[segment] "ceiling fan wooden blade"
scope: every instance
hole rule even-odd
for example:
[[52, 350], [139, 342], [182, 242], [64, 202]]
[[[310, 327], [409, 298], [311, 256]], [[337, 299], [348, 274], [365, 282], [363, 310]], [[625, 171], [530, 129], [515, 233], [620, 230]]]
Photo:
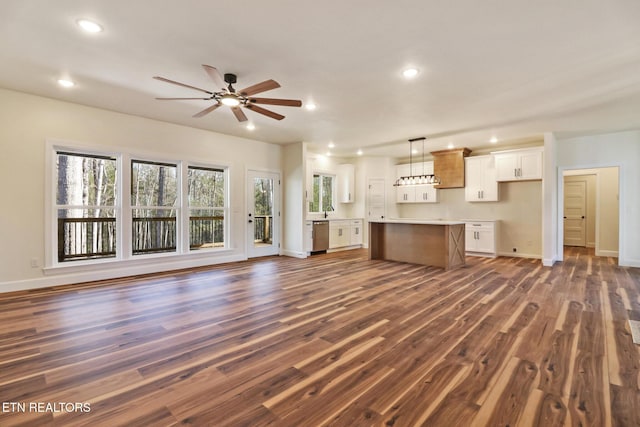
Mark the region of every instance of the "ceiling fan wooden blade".
[[241, 122], [247, 121], [248, 119], [240, 107], [232, 107], [231, 109], [238, 121]]
[[285, 118], [285, 116], [279, 114], [269, 110], [263, 108], [253, 104], [247, 104], [246, 107], [247, 108], [251, 110], [269, 117], [277, 120], [281, 120]]
[[259, 93], [278, 88], [280, 87], [280, 84], [275, 81], [270, 79], [246, 88], [236, 92], [244, 96], [248, 96]]
[[175, 81], [158, 76], [153, 76], [154, 79], [169, 83], [188, 88], [200, 91], [206, 93], [210, 95], [213, 95], [213, 93], [209, 91], [193, 86]]
[[157, 100], [209, 100], [212, 98], [208, 97], [210, 98], [154, 98]]
[[216, 68], [208, 65], [202, 64], [202, 66], [209, 76], [214, 82], [217, 88], [223, 90], [225, 90], [227, 86], [222, 75], [221, 74]]
[[248, 98], [251, 103], [261, 104], [278, 105], [282, 106], [301, 107], [303, 103], [299, 100], [283, 99], [265, 98]]
[[221, 104], [213, 104], [213, 105], [193, 115], [194, 118], [198, 118], [203, 116], [213, 111], [218, 108]]

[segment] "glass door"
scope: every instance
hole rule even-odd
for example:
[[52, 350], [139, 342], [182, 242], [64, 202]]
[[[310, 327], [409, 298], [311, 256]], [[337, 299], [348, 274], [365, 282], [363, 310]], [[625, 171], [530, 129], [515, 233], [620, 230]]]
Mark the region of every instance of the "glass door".
[[280, 210], [279, 206], [280, 180], [279, 174], [267, 172], [249, 171], [247, 179], [248, 185], [248, 197], [247, 204], [248, 208], [247, 219], [248, 257], [255, 257], [279, 254], [280, 238]]

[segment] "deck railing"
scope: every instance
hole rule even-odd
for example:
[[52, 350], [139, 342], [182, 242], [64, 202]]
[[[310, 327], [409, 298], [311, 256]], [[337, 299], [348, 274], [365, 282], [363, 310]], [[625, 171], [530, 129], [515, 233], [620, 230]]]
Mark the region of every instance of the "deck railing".
[[[84, 259], [115, 257], [116, 253], [116, 218], [58, 218], [58, 262]], [[172, 252], [176, 250], [176, 217], [151, 217], [149, 218], [132, 218], [132, 251], [134, 255], [139, 254], [165, 252]], [[192, 250], [202, 248], [224, 246], [224, 216], [198, 216], [189, 218], [189, 234], [190, 246]]]
[[255, 222], [254, 231], [254, 243], [272, 243], [272, 233], [273, 217], [268, 215], [257, 215], [253, 217]]

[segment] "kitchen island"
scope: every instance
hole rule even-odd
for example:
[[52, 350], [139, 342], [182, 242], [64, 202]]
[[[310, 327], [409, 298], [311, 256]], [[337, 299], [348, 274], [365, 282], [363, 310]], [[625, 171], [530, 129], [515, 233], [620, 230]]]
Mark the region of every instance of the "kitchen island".
[[403, 262], [441, 267], [447, 270], [465, 265], [465, 223], [461, 221], [406, 219], [369, 220], [369, 259], [377, 259]]

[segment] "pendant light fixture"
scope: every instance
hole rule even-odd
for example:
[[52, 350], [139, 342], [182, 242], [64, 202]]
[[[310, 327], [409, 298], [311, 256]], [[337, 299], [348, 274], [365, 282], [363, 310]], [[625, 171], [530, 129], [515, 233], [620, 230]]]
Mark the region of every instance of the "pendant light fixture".
[[[436, 185], [441, 183], [440, 178], [433, 174], [424, 174], [424, 145], [425, 137], [420, 137], [418, 138], [409, 139], [410, 147], [410, 163], [409, 176], [403, 176], [397, 179], [393, 185], [396, 186], [427, 185]], [[423, 166], [422, 175], [413, 175], [413, 143], [417, 141], [422, 141], [422, 164]]]

